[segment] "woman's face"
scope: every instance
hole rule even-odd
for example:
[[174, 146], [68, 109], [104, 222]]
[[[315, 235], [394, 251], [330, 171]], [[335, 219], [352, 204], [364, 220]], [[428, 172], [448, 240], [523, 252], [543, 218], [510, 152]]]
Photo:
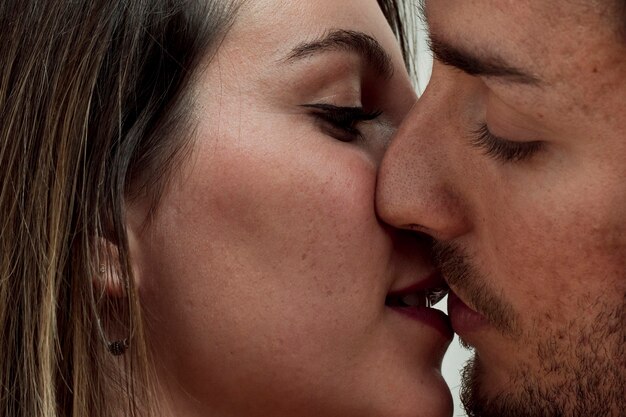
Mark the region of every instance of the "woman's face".
[[450, 396], [438, 369], [451, 335], [443, 319], [429, 310], [385, 305], [388, 294], [414, 287], [420, 289], [439, 284], [424, 243], [381, 224], [373, 208], [377, 166], [392, 134], [415, 100], [396, 41], [375, 0], [259, 0], [245, 2], [216, 56], [207, 63], [194, 86], [194, 134], [192, 151], [180, 170], [175, 174], [157, 212], [146, 227], [141, 203], [131, 208], [131, 251], [148, 327], [148, 341], [155, 353], [158, 376], [173, 416], [351, 416], [436, 417], [451, 414]]

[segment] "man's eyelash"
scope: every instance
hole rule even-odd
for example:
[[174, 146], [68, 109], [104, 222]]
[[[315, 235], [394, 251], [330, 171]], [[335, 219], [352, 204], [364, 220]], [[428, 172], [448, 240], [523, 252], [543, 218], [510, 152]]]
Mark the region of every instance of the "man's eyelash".
[[495, 159], [505, 162], [520, 162], [528, 159], [543, 148], [543, 143], [538, 141], [522, 142], [512, 141], [495, 135], [491, 133], [487, 125], [483, 123], [477, 130], [473, 132], [473, 136], [471, 142], [472, 146], [483, 150], [485, 154]]
[[349, 141], [362, 136], [360, 131], [357, 126], [360, 123], [375, 120], [382, 114], [382, 111], [366, 111], [361, 107], [344, 107], [320, 103], [316, 104], [301, 105], [302, 107], [315, 110], [315, 116], [319, 118], [333, 127], [342, 131], [351, 137], [337, 137], [337, 139], [344, 141]]

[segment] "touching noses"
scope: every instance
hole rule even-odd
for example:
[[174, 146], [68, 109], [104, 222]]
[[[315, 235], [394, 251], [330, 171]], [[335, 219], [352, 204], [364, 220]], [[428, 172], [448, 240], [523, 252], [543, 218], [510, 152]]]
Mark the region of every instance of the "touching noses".
[[469, 228], [465, 213], [460, 184], [456, 180], [462, 168], [459, 161], [452, 160], [456, 153], [454, 148], [459, 139], [454, 139], [453, 114], [449, 105], [450, 101], [443, 91], [431, 88], [432, 84], [407, 116], [388, 149], [384, 157], [380, 168], [376, 201], [378, 213], [383, 221], [397, 228], [423, 232], [438, 240], [451, 240], [467, 232]]

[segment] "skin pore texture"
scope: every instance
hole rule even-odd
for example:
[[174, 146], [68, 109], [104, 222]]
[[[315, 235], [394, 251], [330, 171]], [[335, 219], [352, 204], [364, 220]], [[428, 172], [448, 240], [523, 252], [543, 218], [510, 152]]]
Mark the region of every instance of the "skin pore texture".
[[[425, 241], [380, 223], [375, 212], [375, 186], [378, 165], [391, 136], [416, 100], [397, 44], [375, 0], [269, 1], [245, 1], [219, 50], [195, 81], [193, 116], [195, 123], [193, 147], [160, 201], [159, 209], [146, 221], [148, 206], [141, 201], [129, 208], [132, 261], [147, 322], [148, 345], [153, 346], [163, 417], [235, 416], [442, 417], [451, 415], [451, 396], [440, 374], [440, 363], [452, 335], [385, 307], [386, 294], [409, 286], [435, 273]], [[372, 120], [355, 123], [329, 122], [320, 106], [362, 107]], [[388, 62], [379, 55], [358, 53], [354, 46], [355, 35], [364, 44], [374, 39], [390, 58]], [[303, 43], [313, 43], [334, 33], [345, 42], [325, 42], [331, 48], [302, 48]]]
[[377, 204], [382, 219], [393, 225], [435, 237], [437, 257], [453, 291], [474, 314], [451, 314], [452, 325], [475, 351], [475, 358], [466, 366], [463, 399], [470, 416], [485, 417], [507, 416], [530, 417], [621, 416], [626, 408], [626, 215], [626, 100], [626, 49], [613, 14], [584, 2], [530, 0], [513, 2], [487, 0], [433, 0], [424, 2], [436, 59], [430, 84], [395, 137], [381, 165]]

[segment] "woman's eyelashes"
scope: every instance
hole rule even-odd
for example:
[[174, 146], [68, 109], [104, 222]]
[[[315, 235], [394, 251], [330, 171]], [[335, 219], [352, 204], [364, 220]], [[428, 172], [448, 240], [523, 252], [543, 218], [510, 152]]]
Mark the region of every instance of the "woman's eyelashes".
[[483, 150], [485, 154], [497, 160], [505, 162], [519, 162], [530, 159], [534, 155], [543, 149], [544, 143], [539, 141], [519, 142], [506, 139], [492, 134], [487, 125], [483, 124], [477, 130], [473, 132], [471, 143], [473, 146]]
[[359, 127], [362, 123], [375, 120], [382, 115], [382, 111], [367, 111], [361, 107], [344, 107], [327, 104], [319, 103], [317, 104], [310, 104], [302, 105], [302, 107], [312, 110], [312, 115], [319, 121], [320, 121], [325, 132], [336, 139], [345, 142], [351, 142], [362, 138], [363, 136]]

